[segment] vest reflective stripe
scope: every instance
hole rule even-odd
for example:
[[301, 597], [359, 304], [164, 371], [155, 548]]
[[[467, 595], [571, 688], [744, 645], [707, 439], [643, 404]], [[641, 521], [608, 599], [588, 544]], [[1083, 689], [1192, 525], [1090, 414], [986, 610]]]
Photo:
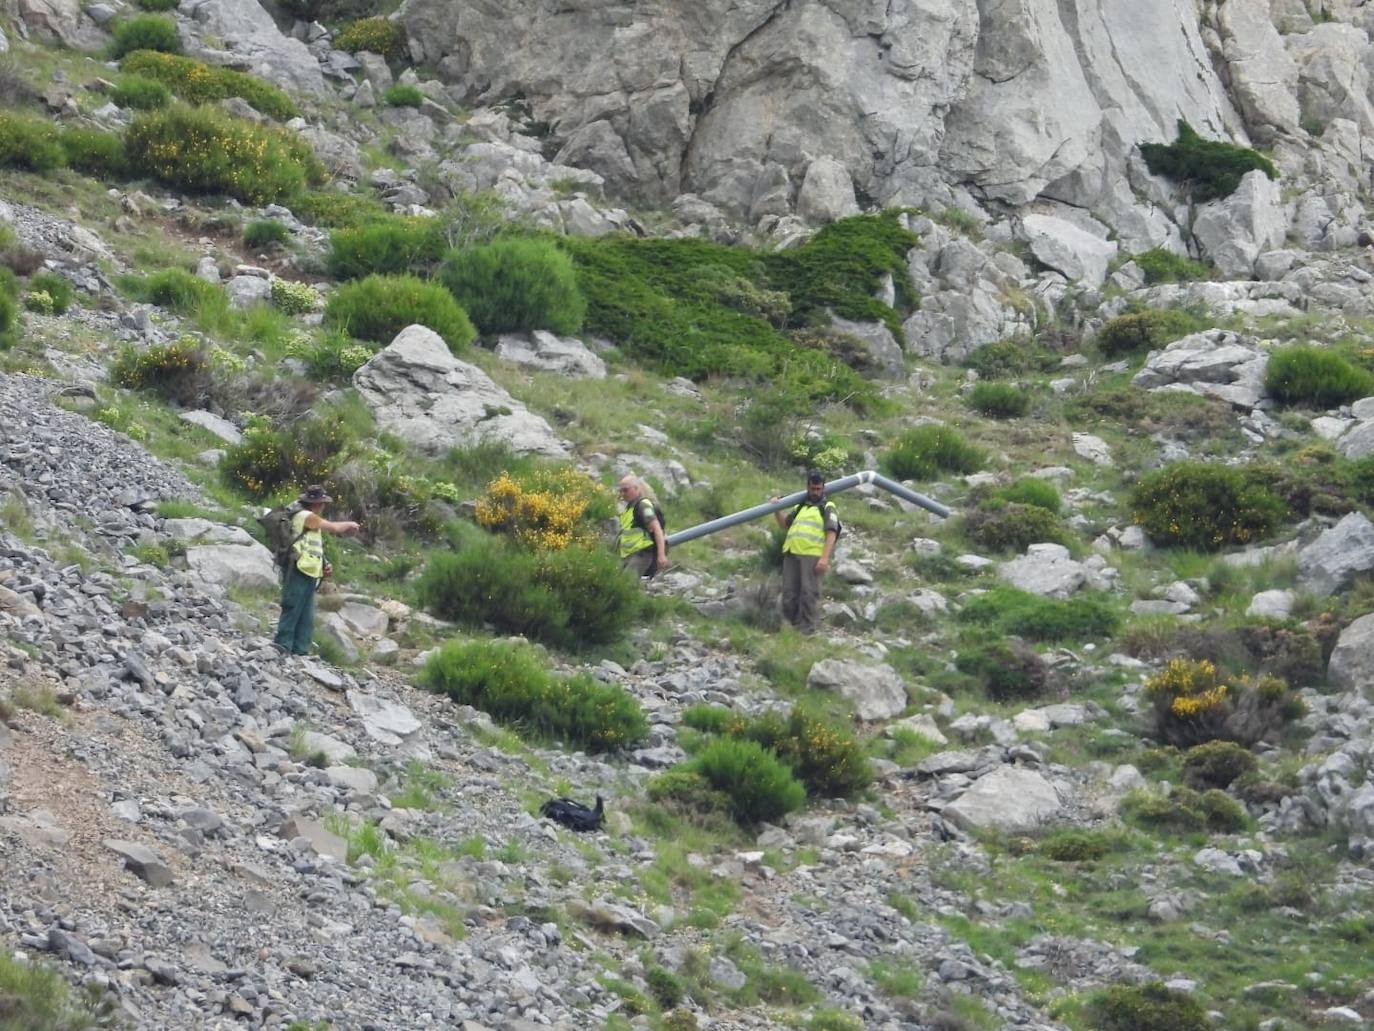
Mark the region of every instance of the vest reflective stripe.
[[833, 510], [833, 504], [826, 502], [824, 508], [810, 504], [803, 504], [796, 512], [791, 522], [783, 547], [783, 552], [800, 556], [819, 557], [824, 553], [826, 514]]
[[651, 501], [642, 499], [626, 507], [620, 516], [619, 555], [624, 558], [643, 550], [655, 546], [653, 539], [647, 531], [634, 524], [634, 512], [641, 503], [649, 506], [645, 516], [645, 523], [651, 518], [656, 518], [657, 514]]
[[296, 556], [296, 568], [304, 575], [318, 579], [323, 576], [324, 559], [322, 534], [320, 530], [304, 530], [305, 519], [310, 513], [307, 509], [295, 514], [292, 520], [292, 538], [298, 538], [293, 545], [293, 550]]

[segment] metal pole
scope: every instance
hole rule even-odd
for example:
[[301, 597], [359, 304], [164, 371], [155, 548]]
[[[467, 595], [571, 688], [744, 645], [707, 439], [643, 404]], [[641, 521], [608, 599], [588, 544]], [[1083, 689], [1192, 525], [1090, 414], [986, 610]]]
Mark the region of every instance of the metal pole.
[[[668, 535], [665, 542], [671, 546], [700, 538], [795, 505], [806, 498], [806, 490], [787, 495], [776, 502], [768, 502]], [[834, 494], [864, 484], [872, 484], [944, 518], [950, 516], [950, 510], [942, 504], [872, 471], [863, 471], [826, 483], [826, 494]]]

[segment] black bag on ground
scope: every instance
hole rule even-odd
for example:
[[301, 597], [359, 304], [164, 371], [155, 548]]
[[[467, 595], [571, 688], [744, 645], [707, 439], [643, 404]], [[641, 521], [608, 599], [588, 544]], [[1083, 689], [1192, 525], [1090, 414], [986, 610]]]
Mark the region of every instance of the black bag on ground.
[[540, 811], [542, 815], [575, 831], [588, 832], [599, 830], [604, 824], [604, 804], [601, 796], [597, 794], [595, 808], [590, 808], [569, 798], [550, 799], [541, 806]]

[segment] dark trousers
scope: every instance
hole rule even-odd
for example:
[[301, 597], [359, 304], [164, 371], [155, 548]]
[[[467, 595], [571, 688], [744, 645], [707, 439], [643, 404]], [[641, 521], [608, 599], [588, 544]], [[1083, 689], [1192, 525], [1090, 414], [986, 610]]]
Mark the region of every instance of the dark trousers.
[[317, 579], [305, 575], [293, 567], [288, 572], [283, 584], [280, 619], [274, 642], [281, 650], [304, 656], [309, 653], [313, 642], [313, 628], [315, 609], [315, 597], [319, 584]]
[[800, 556], [789, 553], [783, 553], [783, 574], [782, 605], [784, 618], [807, 634], [814, 632], [817, 625], [819, 605], [819, 580], [815, 568], [819, 556]]
[[657, 571], [657, 561], [655, 549], [651, 547], [642, 549], [629, 555], [622, 559], [622, 568], [632, 570], [641, 578], [652, 577]]

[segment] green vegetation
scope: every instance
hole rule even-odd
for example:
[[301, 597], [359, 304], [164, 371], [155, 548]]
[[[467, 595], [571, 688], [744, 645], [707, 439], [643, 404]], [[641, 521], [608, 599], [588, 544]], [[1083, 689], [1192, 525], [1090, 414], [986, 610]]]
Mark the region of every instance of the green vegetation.
[[274, 219], [259, 219], [248, 223], [244, 228], [243, 239], [245, 246], [255, 250], [259, 250], [286, 243], [290, 238], [290, 231], [285, 225]]
[[155, 51], [175, 54], [181, 50], [181, 39], [175, 22], [171, 17], [155, 14], [140, 14], [117, 21], [112, 31], [111, 57], [118, 59], [136, 51]]
[[399, 275], [370, 275], [363, 279], [344, 284], [331, 293], [325, 309], [325, 323], [354, 337], [384, 345], [389, 344], [400, 331], [411, 324], [425, 325], [442, 337], [453, 353], [460, 353], [475, 339], [476, 333], [466, 313], [443, 287], [411, 276]]
[[299, 490], [311, 484], [326, 482], [337, 466], [348, 437], [342, 420], [332, 412], [299, 419], [275, 430], [267, 420], [257, 419], [245, 430], [241, 442], [228, 448], [220, 466], [221, 473], [228, 484], [257, 500], [268, 499], [284, 489]]
[[111, 378], [117, 385], [136, 390], [150, 390], [169, 403], [185, 407], [196, 407], [204, 404], [211, 391], [214, 371], [207, 348], [194, 338], [187, 337], [166, 345], [153, 346], [143, 350], [130, 345], [120, 351], [111, 369]]
[[575, 334], [581, 329], [586, 312], [586, 303], [580, 291], [570, 258], [551, 241], [533, 238], [507, 238], [481, 246], [452, 252], [446, 259], [438, 277], [468, 313], [484, 335], [544, 329], [561, 334]]
[[1044, 695], [1048, 689], [1050, 677], [1049, 669], [1032, 648], [1018, 638], [1012, 637], [1007, 639], [969, 645], [960, 649], [956, 662], [957, 669], [973, 679], [989, 699], [999, 702], [1028, 700]]
[[247, 204], [263, 204], [283, 199], [322, 179], [323, 171], [306, 142], [284, 131], [236, 119], [213, 109], [177, 105], [162, 111], [148, 112], [137, 117], [126, 134], [126, 148], [131, 166], [168, 184], [195, 193], [226, 193]]
[[1187, 993], [1167, 988], [1163, 983], [1155, 981], [1143, 986], [1115, 985], [1095, 994], [1088, 1008], [1095, 1026], [1100, 1031], [1161, 1031], [1165, 1028], [1175, 1031], [1208, 1031], [1212, 1026], [1205, 1009], [1199, 1001]]
[[1057, 514], [1042, 506], [1002, 500], [994, 495], [985, 498], [964, 517], [964, 527], [969, 537], [983, 547], [998, 551], [1023, 551], [1034, 543], [1056, 543], [1068, 546], [1074, 542], [1074, 534]]
[[338, 229], [331, 234], [327, 263], [330, 275], [339, 280], [355, 279], [374, 274], [417, 274], [438, 263], [444, 252], [446, 244], [440, 223], [433, 218], [404, 218], [393, 216], [382, 216], [375, 220], [366, 220], [361, 224]]
[[926, 424], [905, 432], [882, 457], [881, 463], [885, 472], [897, 479], [918, 481], [932, 479], [943, 473], [969, 474], [980, 470], [987, 461], [984, 451], [968, 443], [954, 428], [940, 424]]
[[1211, 269], [1205, 264], [1195, 261], [1162, 247], [1158, 247], [1132, 256], [1132, 260], [1139, 266], [1144, 273], [1148, 285], [1210, 279]]
[[101, 993], [98, 989], [92, 988], [76, 994], [61, 975], [45, 964], [17, 959], [7, 949], [0, 951], [0, 1026], [17, 1031], [83, 1031], [90, 1028], [117, 1026], [116, 1000]]
[[1173, 144], [1142, 143], [1139, 147], [1150, 173], [1179, 181], [1197, 203], [1227, 197], [1236, 190], [1245, 174], [1254, 170], [1262, 170], [1269, 179], [1278, 179], [1278, 173], [1273, 163], [1253, 149], [1217, 141], [1204, 140], [1183, 118], [1177, 121], [1177, 136]]
[[334, 36], [333, 44], [336, 49], [354, 53], [364, 51], [378, 54], [390, 61], [400, 60], [405, 53], [407, 44], [404, 31], [399, 24], [382, 17], [366, 17], [354, 21], [347, 25]]
[[1338, 407], [1374, 393], [1374, 375], [1331, 350], [1314, 346], [1298, 345], [1278, 349], [1270, 354], [1265, 377], [1265, 391], [1284, 405], [1304, 405], [1322, 409]]
[[730, 814], [742, 825], [774, 820], [802, 806], [806, 797], [805, 789], [788, 768], [774, 753], [754, 741], [739, 738], [725, 737], [713, 739], [686, 765], [685, 773], [700, 780], [727, 799]]
[[110, 95], [112, 101], [121, 107], [137, 110], [151, 110], [163, 108], [171, 103], [172, 95], [171, 90], [163, 83], [151, 78], [135, 74], [126, 74], [120, 78]]
[[446, 694], [457, 703], [472, 705], [504, 723], [515, 725], [545, 739], [566, 741], [573, 746], [597, 753], [635, 746], [646, 734], [649, 726], [637, 702], [620, 687], [601, 683], [588, 676], [556, 677], [548, 673], [531, 647], [498, 641], [483, 641], [467, 643], [451, 642], [430, 658], [423, 671], [420, 682], [429, 690]]
[[1053, 514], [1059, 514], [1062, 501], [1058, 490], [1050, 480], [1034, 477], [1024, 477], [1003, 488], [996, 493], [1003, 502], [1037, 507]]
[[1081, 593], [1069, 599], [1056, 599], [1032, 594], [1007, 586], [998, 586], [969, 599], [957, 615], [958, 621], [986, 628], [998, 634], [1007, 634], [1045, 642], [1081, 641], [1109, 636], [1118, 628], [1119, 614], [1106, 596]]
[[1142, 477], [1134, 489], [1131, 502], [1134, 518], [1157, 545], [1208, 551], [1261, 540], [1280, 526], [1286, 514], [1283, 502], [1272, 491], [1254, 481], [1243, 468], [1203, 462], [1176, 462]]
[[120, 64], [124, 72], [159, 82], [188, 104], [212, 104], [230, 98], [240, 98], [262, 114], [279, 121], [286, 121], [299, 115], [300, 111], [288, 94], [252, 75], [227, 68], [209, 66], [193, 59], [172, 54], [144, 50], [129, 54]]
[[49, 172], [66, 164], [66, 155], [61, 144], [59, 129], [51, 121], [8, 112], [0, 112], [0, 166], [40, 173]]
[[40, 271], [31, 277], [28, 284], [28, 291], [30, 299], [36, 294], [44, 294], [50, 301], [46, 306], [47, 313], [59, 315], [65, 313], [74, 301], [75, 294], [70, 282], [59, 273], [50, 271]]
[[1163, 347], [1175, 340], [1210, 327], [1211, 323], [1205, 318], [1181, 309], [1150, 309], [1117, 316], [1102, 326], [1093, 342], [1105, 358], [1113, 359]]
[[400, 83], [396, 83], [386, 89], [382, 98], [384, 103], [393, 107], [419, 107], [425, 98], [423, 93], [416, 86]]
[[1007, 419], [1022, 416], [1029, 410], [1030, 398], [1024, 387], [998, 382], [981, 382], [976, 384], [968, 396], [968, 403], [971, 408], [983, 415], [998, 419]]

